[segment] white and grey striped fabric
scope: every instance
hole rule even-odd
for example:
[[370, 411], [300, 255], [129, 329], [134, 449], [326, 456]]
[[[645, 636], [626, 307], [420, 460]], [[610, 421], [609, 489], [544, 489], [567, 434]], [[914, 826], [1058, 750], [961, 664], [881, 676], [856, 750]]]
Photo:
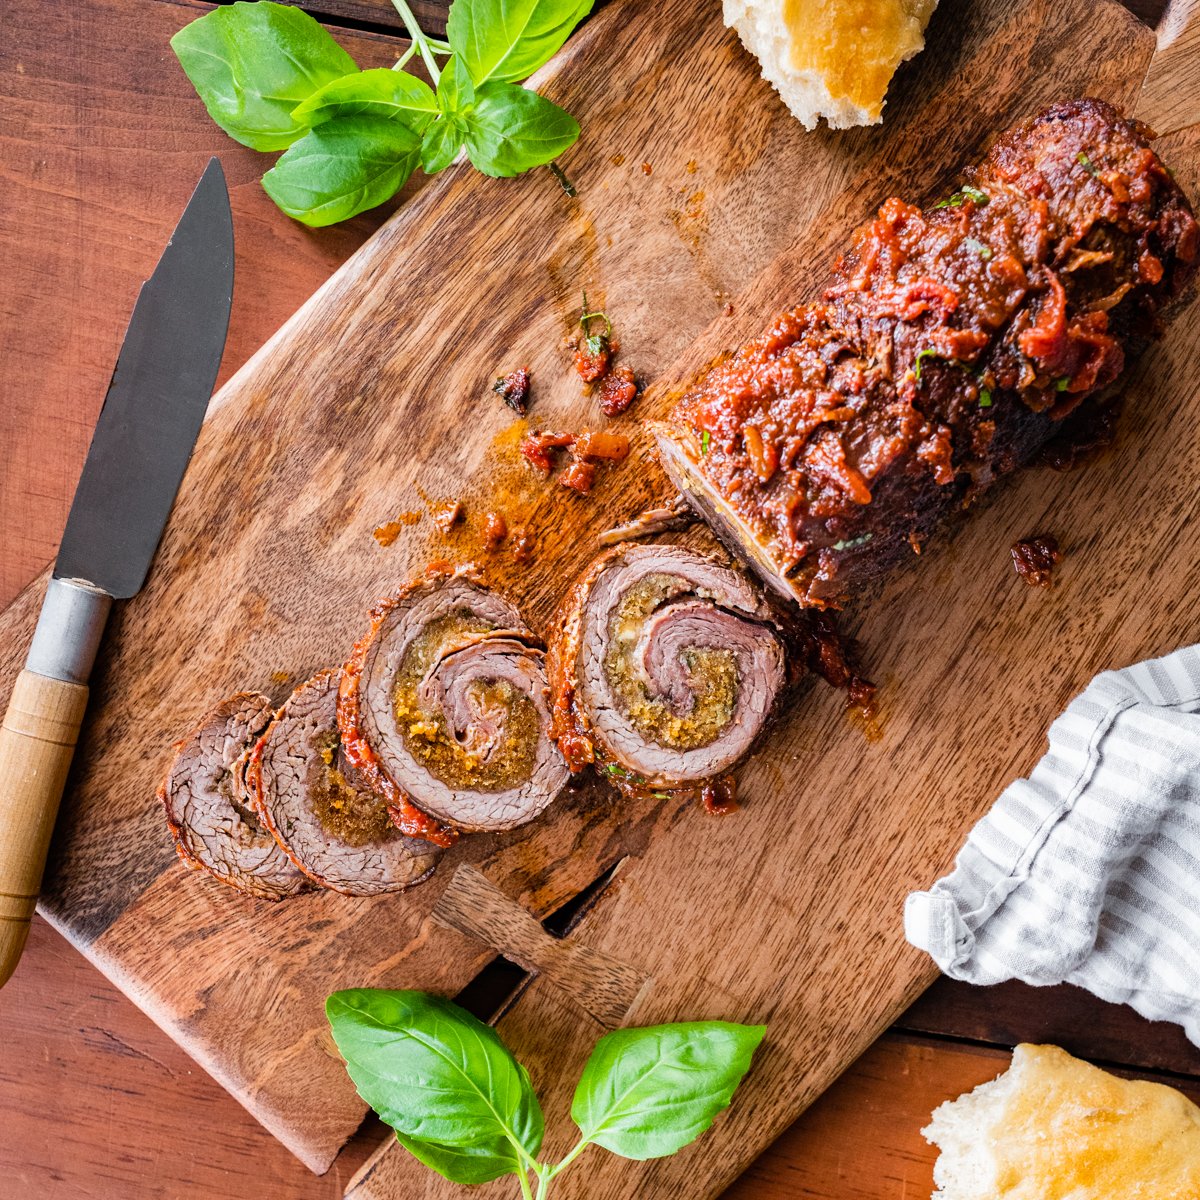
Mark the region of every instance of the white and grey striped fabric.
[[1049, 730], [1049, 751], [1028, 778], [1012, 783], [970, 834], [952, 872], [929, 891], [910, 894], [904, 910], [905, 932], [910, 943], [929, 952], [947, 975], [982, 985], [1017, 978], [1032, 984], [1075, 983], [1110, 1001], [1127, 1003], [1148, 1018], [1175, 1021], [1200, 1046], [1200, 645], [1161, 658], [1097, 676]]

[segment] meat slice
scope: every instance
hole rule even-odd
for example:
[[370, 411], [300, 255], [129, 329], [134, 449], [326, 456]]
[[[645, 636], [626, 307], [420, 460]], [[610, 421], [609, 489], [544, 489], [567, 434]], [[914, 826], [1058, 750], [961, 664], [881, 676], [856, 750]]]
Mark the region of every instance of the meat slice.
[[548, 732], [550, 718], [543, 649], [512, 604], [483, 587], [471, 569], [435, 571], [378, 605], [371, 615], [371, 624], [342, 673], [337, 719], [350, 763], [388, 800], [396, 825], [410, 835], [448, 845], [460, 831], [503, 830], [531, 821], [555, 799], [570, 775]]
[[821, 299], [778, 316], [766, 333], [718, 365], [676, 405], [666, 422], [652, 424], [664, 468], [701, 517], [778, 593], [809, 607], [837, 606], [917, 548], [996, 480], [1034, 460], [1068, 415], [1100, 404], [1127, 361], [1159, 328], [1168, 303], [1188, 286], [1200, 254], [1200, 233], [1186, 196], [1151, 147], [1149, 131], [1099, 100], [1056, 104], [998, 139], [981, 165], [967, 172], [964, 186], [926, 210], [889, 198], [838, 260]]
[[598, 557], [564, 599], [555, 622], [548, 667], [554, 704], [554, 735], [573, 771], [592, 763], [623, 790], [694, 789], [727, 773], [748, 751], [767, 720], [786, 678], [783, 636], [758, 591], [742, 574], [686, 549], [676, 546], [621, 544]]
[[255, 746], [246, 772], [261, 818], [298, 868], [323, 887], [349, 895], [368, 896], [401, 890], [423, 881], [433, 870], [442, 852], [428, 842], [405, 837], [390, 820], [384, 800], [358, 777], [344, 755], [336, 723], [338, 670], [325, 670], [297, 687]]
[[285, 899], [305, 889], [308, 883], [259, 820], [240, 769], [246, 754], [273, 717], [273, 707], [268, 697], [255, 693], [240, 693], [224, 701], [203, 719], [197, 731], [176, 745], [176, 757], [158, 792], [179, 856], [191, 866], [204, 869], [220, 881], [256, 897], [273, 900]]

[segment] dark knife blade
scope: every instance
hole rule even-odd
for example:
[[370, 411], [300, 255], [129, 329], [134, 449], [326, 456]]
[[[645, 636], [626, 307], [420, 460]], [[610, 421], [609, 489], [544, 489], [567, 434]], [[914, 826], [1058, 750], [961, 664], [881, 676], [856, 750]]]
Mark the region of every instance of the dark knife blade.
[[117, 599], [132, 597], [142, 587], [203, 421], [224, 348], [232, 297], [234, 264], [232, 220], [225, 178], [218, 159], [211, 159], [155, 269], [140, 290], [73, 501], [54, 571], [55, 579], [86, 581]]

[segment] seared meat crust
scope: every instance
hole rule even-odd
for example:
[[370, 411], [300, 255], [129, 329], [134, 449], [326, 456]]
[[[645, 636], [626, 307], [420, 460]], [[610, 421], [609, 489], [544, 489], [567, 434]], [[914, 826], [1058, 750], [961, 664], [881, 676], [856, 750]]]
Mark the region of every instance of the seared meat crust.
[[272, 718], [273, 707], [268, 697], [255, 693], [239, 693], [222, 702], [202, 720], [192, 735], [175, 744], [176, 756], [158, 792], [177, 851], [186, 864], [203, 869], [223, 883], [260, 899], [281, 900], [303, 891], [308, 884], [258, 818], [243, 773], [245, 759]]
[[654, 430], [665, 468], [702, 518], [780, 594], [815, 608], [838, 604], [914, 550], [996, 479], [1030, 462], [1068, 414], [1093, 402], [1158, 328], [1163, 309], [1193, 278], [1200, 238], [1188, 200], [1150, 146], [1151, 133], [1104, 102], [1085, 99], [1053, 106], [999, 138], [981, 165], [966, 172], [963, 188], [927, 210], [889, 198], [837, 263], [820, 301], [783, 313], [765, 334], [713, 369]]

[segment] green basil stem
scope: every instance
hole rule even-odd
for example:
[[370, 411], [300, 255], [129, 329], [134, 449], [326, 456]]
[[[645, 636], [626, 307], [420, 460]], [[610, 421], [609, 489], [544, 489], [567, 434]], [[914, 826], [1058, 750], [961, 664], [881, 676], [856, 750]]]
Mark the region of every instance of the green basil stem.
[[415, 41], [413, 41], [403, 55], [397, 61], [391, 69], [397, 71], [402, 70], [408, 62], [417, 52], [418, 47]]
[[420, 28], [406, 0], [392, 0], [393, 5], [402, 18], [407, 30], [423, 61], [435, 87], [440, 79], [440, 71], [434, 56], [434, 46]]
[[547, 1182], [559, 1173], [566, 1169], [591, 1143], [587, 1138], [582, 1138], [561, 1162], [548, 1168], [546, 1176]]
[[517, 1174], [520, 1184], [523, 1200], [534, 1200], [533, 1194], [528, 1179], [526, 1170], [523, 1165]]

